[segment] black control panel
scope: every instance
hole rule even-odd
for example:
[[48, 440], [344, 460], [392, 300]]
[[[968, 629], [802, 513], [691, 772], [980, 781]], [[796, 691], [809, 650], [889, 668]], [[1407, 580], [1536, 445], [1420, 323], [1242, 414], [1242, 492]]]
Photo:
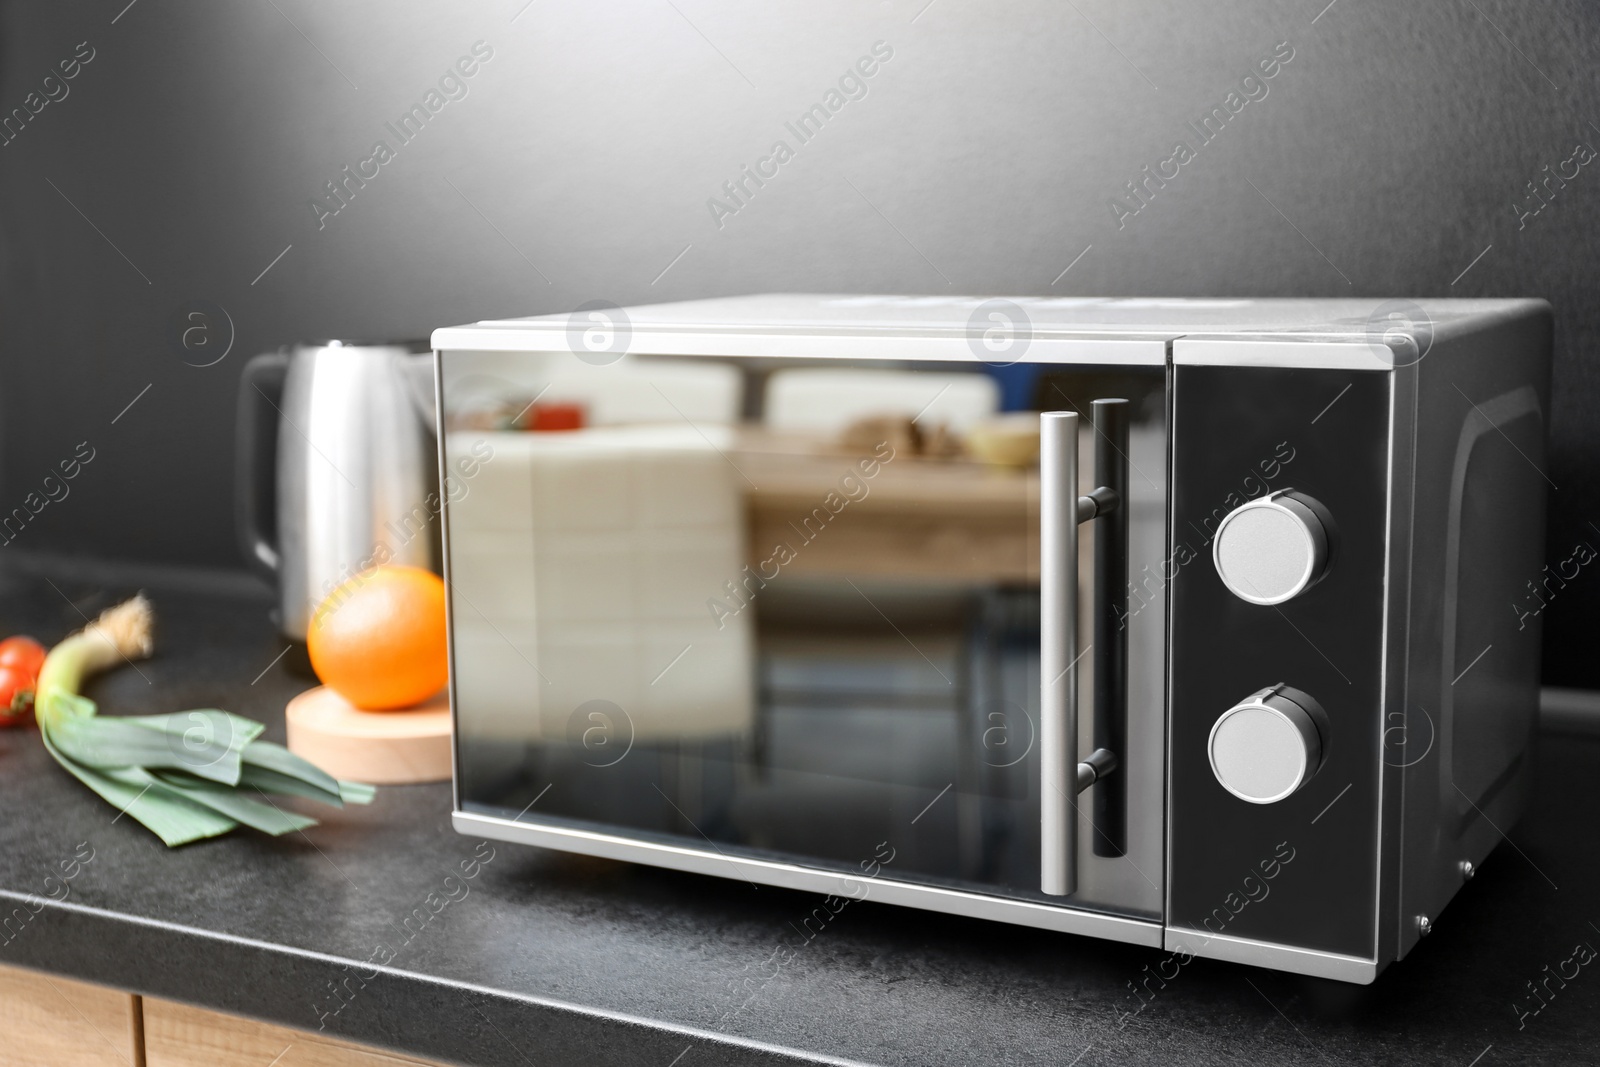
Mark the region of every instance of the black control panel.
[[[1382, 662], [1390, 388], [1388, 372], [1178, 365], [1173, 372], [1172, 546], [1167, 571], [1170, 599], [1169, 924], [1174, 927], [1361, 957], [1374, 953], [1382, 725]], [[1222, 541], [1235, 588], [1269, 587], [1280, 592], [1247, 600], [1225, 582], [1215, 560], [1219, 529], [1241, 504], [1291, 490], [1283, 507], [1260, 506], [1241, 516]], [[1325, 534], [1319, 555], [1303, 528]], [[1300, 706], [1313, 702], [1321, 714], [1300, 715]], [[1295, 580], [1303, 561], [1311, 580]], [[1280, 684], [1286, 693], [1262, 693]]]

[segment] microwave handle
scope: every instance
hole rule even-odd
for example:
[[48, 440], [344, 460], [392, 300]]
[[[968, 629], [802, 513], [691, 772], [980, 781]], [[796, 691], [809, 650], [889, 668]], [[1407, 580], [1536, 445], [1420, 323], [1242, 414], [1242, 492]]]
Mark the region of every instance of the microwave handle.
[[[1114, 494], [1116, 506], [1098, 513], [1094, 524], [1092, 632], [1093, 650], [1093, 745], [1095, 752], [1126, 754], [1128, 707], [1128, 589], [1130, 516], [1128, 503], [1129, 459], [1129, 402], [1125, 399], [1095, 399], [1091, 407], [1095, 436], [1095, 491]], [[1126, 854], [1127, 773], [1109, 779], [1093, 793], [1091, 813], [1094, 855], [1113, 858]]]
[[[1040, 418], [1041, 729], [1041, 893], [1065, 897], [1076, 890], [1077, 820], [1076, 795], [1116, 769], [1118, 756], [1110, 748], [1097, 748], [1083, 763], [1078, 760], [1077, 664], [1092, 648], [1077, 650], [1079, 524], [1123, 510], [1126, 482], [1125, 473], [1119, 487], [1101, 483], [1086, 496], [1078, 496], [1078, 415], [1073, 412], [1042, 412]], [[1121, 414], [1122, 441], [1098, 440], [1096, 456], [1110, 454], [1127, 466], [1125, 401], [1122, 408], [1096, 409], [1097, 423]], [[1114, 673], [1118, 667], [1103, 655], [1097, 658], [1097, 673]], [[1109, 608], [1106, 596], [1117, 591], [1096, 588], [1096, 608]], [[1097, 538], [1116, 534], [1097, 531]], [[1113, 642], [1125, 651], [1125, 642]]]

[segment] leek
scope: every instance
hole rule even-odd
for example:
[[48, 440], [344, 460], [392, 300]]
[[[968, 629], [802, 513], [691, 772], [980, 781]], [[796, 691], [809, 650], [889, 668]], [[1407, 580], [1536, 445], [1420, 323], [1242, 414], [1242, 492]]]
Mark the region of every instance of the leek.
[[375, 793], [373, 786], [338, 780], [279, 745], [260, 740], [262, 724], [218, 709], [198, 709], [162, 715], [101, 717], [95, 703], [79, 693], [86, 678], [122, 663], [149, 656], [153, 648], [153, 609], [142, 594], [103, 612], [96, 620], [49, 651], [35, 686], [35, 714], [46, 749], [60, 765], [108, 802], [155, 833], [169, 847], [223, 834], [244, 825], [275, 836], [316, 825], [316, 819], [279, 808], [270, 795], [306, 797], [336, 806], [370, 803]]

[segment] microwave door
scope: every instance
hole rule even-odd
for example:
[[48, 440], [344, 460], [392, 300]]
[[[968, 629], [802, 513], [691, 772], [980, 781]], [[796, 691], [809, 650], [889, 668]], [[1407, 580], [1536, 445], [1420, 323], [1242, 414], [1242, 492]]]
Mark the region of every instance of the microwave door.
[[[443, 352], [440, 366], [460, 810], [589, 839], [622, 839], [711, 858], [719, 874], [783, 882], [773, 871], [795, 867], [1038, 904], [1157, 919], [1162, 903], [1163, 657], [1166, 434], [1162, 368], [1042, 367], [1032, 411], [1086, 412], [1066, 435], [1085, 457], [1125, 454], [1127, 484], [1116, 507], [1078, 527], [1079, 500], [1099, 487], [1094, 463], [1045, 492], [1036, 459], [985, 460], [983, 434], [1015, 433], [1016, 418], [998, 419], [998, 388], [978, 367], [831, 361], [826, 366], [640, 357], [595, 369], [567, 354]], [[1044, 509], [1069, 513], [1078, 548], [1057, 556], [1051, 594], [1041, 588]], [[1055, 705], [1042, 701], [1041, 640], [1060, 641], [1065, 629], [1077, 635]], [[1091, 400], [1126, 396], [1125, 445], [1102, 448], [1090, 420]], [[1092, 763], [1105, 780], [1078, 794], [1079, 763]], [[1084, 711], [1071, 738], [1065, 711], [1065, 685]], [[1097, 551], [1121, 535], [1127, 552], [1098, 562]], [[1064, 619], [1055, 593], [1084, 590]], [[554, 406], [560, 430], [529, 429]]]

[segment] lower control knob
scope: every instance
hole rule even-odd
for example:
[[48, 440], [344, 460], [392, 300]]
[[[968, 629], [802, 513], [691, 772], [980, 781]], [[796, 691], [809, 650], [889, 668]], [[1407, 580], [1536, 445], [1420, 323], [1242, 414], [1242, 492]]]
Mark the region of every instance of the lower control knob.
[[1270, 804], [1286, 799], [1308, 783], [1320, 766], [1324, 748], [1319, 722], [1326, 723], [1326, 714], [1310, 696], [1280, 684], [1256, 692], [1222, 714], [1212, 727], [1208, 741], [1209, 763], [1218, 782], [1235, 797], [1253, 804]]

